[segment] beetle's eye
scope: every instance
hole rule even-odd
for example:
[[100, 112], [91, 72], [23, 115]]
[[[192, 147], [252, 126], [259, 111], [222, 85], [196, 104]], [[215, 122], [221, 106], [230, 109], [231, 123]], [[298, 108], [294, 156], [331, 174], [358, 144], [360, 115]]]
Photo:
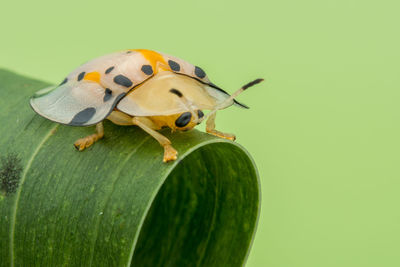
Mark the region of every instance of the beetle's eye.
[[190, 112], [184, 112], [186, 113], [182, 113], [179, 118], [175, 121], [175, 125], [178, 127], [183, 127], [185, 126], [190, 122], [192, 115]]
[[198, 113], [198, 117], [199, 119], [203, 117], [204, 115], [204, 114], [201, 110], [197, 110], [199, 111], [196, 113]]

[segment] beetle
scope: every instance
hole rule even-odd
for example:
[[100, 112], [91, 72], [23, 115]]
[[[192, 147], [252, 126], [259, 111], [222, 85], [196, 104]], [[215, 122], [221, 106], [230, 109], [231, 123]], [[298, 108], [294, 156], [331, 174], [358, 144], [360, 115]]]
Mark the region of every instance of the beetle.
[[[136, 125], [156, 139], [164, 149], [163, 162], [177, 160], [177, 152], [172, 146], [170, 140], [157, 131], [164, 127], [184, 131], [191, 129], [206, 119], [206, 131], [211, 134], [226, 139], [235, 140], [235, 135], [216, 131], [215, 126], [216, 111], [234, 105], [244, 108], [249, 107], [235, 100], [236, 96], [251, 86], [260, 82], [264, 79], [258, 79], [247, 84], [231, 95], [211, 82], [202, 68], [193, 65], [177, 57], [146, 49], [130, 49], [103, 56], [85, 63], [73, 71], [57, 86], [43, 89], [31, 97], [30, 104], [34, 111], [45, 118], [58, 123], [73, 126], [87, 126], [96, 125], [96, 133], [77, 140], [74, 145], [80, 152], [105, 136], [102, 121], [107, 119], [118, 125]], [[204, 115], [203, 110], [211, 110], [208, 114]]]

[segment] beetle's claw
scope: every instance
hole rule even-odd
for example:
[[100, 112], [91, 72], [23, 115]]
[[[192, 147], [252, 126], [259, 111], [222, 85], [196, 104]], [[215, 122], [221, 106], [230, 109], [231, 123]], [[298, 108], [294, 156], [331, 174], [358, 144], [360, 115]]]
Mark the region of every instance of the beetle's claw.
[[170, 145], [165, 145], [164, 148], [164, 155], [163, 162], [167, 162], [176, 160], [178, 152]]
[[236, 139], [236, 136], [233, 134], [225, 133], [215, 130], [206, 130], [207, 132], [208, 133], [221, 138], [227, 139], [233, 141], [237, 140]]
[[98, 140], [104, 136], [100, 134], [92, 134], [92, 135], [79, 139], [74, 143], [75, 148], [80, 151], [82, 151], [87, 148], [91, 146], [93, 144]]
[[79, 151], [83, 151], [86, 148], [90, 146], [88, 141], [86, 136], [86, 138], [82, 138], [77, 140], [74, 144], [75, 148]]

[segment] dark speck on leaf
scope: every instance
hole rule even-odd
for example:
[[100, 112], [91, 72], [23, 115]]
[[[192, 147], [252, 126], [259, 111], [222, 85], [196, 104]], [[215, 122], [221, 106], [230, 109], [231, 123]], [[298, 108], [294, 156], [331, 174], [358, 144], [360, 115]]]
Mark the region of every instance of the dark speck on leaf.
[[6, 195], [10, 195], [16, 192], [18, 187], [22, 172], [23, 168], [21, 163], [21, 159], [14, 153], [10, 153], [5, 156], [1, 157], [0, 176], [0, 189], [1, 193]]

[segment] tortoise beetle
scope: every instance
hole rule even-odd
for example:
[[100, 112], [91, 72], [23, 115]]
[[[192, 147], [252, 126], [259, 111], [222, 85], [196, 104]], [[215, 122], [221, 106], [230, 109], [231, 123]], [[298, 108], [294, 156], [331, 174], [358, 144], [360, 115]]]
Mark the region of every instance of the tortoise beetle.
[[[157, 140], [164, 149], [163, 162], [177, 160], [177, 152], [172, 146], [170, 140], [158, 132], [163, 127], [169, 127], [173, 131], [178, 130], [185, 131], [193, 128], [206, 119], [206, 131], [211, 134], [225, 139], [236, 140], [234, 135], [220, 132], [215, 129], [215, 121], [216, 111], [234, 105], [244, 108], [249, 108], [234, 99], [238, 95], [249, 87], [264, 80], [258, 79], [247, 84], [231, 95], [214, 84], [210, 82], [204, 70], [181, 59], [151, 50], [141, 49], [133, 49], [118, 52], [100, 57], [84, 64], [73, 71], [57, 86], [43, 89], [30, 98], [30, 104], [34, 111], [45, 118], [58, 123], [73, 126], [87, 126], [96, 125], [96, 133], [77, 140], [74, 145], [78, 150], [82, 151], [104, 136], [102, 120], [107, 119], [118, 125], [137, 125]], [[211, 110], [208, 114], [204, 115], [203, 110]]]

